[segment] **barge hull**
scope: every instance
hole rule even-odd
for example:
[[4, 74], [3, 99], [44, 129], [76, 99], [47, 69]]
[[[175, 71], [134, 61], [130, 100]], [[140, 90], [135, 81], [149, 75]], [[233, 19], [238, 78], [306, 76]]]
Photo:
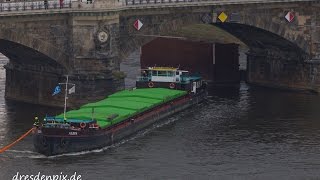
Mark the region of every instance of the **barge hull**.
[[37, 152], [49, 156], [67, 153], [76, 152], [87, 151], [96, 149], [100, 149], [104, 147], [109, 146], [122, 140], [127, 137], [136, 133], [150, 126], [156, 122], [175, 113], [183, 110], [189, 107], [202, 101], [206, 96], [206, 92], [204, 91], [193, 96], [189, 95], [185, 96], [186, 97], [176, 99], [164, 104], [163, 104], [148, 111], [144, 112], [137, 116], [132, 117], [120, 123], [109, 128], [104, 129], [100, 130], [95, 134], [83, 136], [72, 136], [46, 135], [40, 132], [35, 133], [33, 137], [34, 142], [34, 146]]

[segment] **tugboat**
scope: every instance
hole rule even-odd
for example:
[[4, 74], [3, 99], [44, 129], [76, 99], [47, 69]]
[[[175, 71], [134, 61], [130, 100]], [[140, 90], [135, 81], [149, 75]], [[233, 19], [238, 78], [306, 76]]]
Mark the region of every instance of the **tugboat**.
[[35, 123], [33, 135], [33, 140], [36, 151], [47, 156], [98, 149], [111, 145], [145, 128], [162, 119], [187, 108], [202, 101], [207, 95], [204, 82], [200, 76], [192, 75], [187, 71], [169, 67], [150, 67], [141, 71], [141, 76], [137, 77], [136, 88], [117, 92], [100, 101], [84, 105], [76, 110], [72, 110], [56, 116], [47, 116], [41, 121]]

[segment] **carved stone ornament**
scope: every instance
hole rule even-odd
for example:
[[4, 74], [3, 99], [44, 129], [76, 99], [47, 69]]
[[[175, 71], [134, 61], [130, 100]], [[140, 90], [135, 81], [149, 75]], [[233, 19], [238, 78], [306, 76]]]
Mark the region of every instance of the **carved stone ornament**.
[[98, 35], [98, 39], [101, 43], [105, 43], [108, 39], [109, 35], [105, 32], [104, 31], [100, 31], [99, 33], [98, 31], [97, 37]]

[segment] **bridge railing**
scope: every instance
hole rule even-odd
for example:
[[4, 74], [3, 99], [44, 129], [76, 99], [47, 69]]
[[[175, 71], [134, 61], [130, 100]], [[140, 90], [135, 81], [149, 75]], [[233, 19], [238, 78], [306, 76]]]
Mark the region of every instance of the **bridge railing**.
[[[137, 5], [156, 4], [165, 4], [172, 3], [172, 4], [176, 3], [180, 3], [197, 2], [222, 2], [226, 3], [230, 2], [231, 3], [235, 3], [237, 2], [237, 0], [126, 0], [122, 0], [122, 3], [124, 6], [129, 5]], [[238, 1], [238, 2], [248, 3], [253, 2], [255, 3], [260, 2], [264, 2], [265, 3], [269, 1], [267, 0], [238, 0]], [[272, 0], [272, 2], [288, 2], [305, 1], [315, 1], [313, 0]]]
[[0, 12], [19, 11], [24, 11], [48, 9], [60, 9], [71, 8], [72, 2], [75, 0], [50, 0], [34, 1], [30, 1], [26, 0], [26, 1], [4, 2], [0, 2]]
[[135, 5], [152, 4], [169, 3], [190, 2], [195, 2], [204, 1], [202, 0], [125, 0], [124, 3], [124, 5]]

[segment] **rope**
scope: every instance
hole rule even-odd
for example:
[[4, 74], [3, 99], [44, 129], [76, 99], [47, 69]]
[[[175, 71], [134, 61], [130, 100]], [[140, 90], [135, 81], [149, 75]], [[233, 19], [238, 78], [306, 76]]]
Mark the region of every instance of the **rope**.
[[23, 139], [29, 134], [31, 133], [34, 128], [32, 128], [16, 140], [10, 144], [0, 149], [0, 153], [2, 153], [10, 148]]

